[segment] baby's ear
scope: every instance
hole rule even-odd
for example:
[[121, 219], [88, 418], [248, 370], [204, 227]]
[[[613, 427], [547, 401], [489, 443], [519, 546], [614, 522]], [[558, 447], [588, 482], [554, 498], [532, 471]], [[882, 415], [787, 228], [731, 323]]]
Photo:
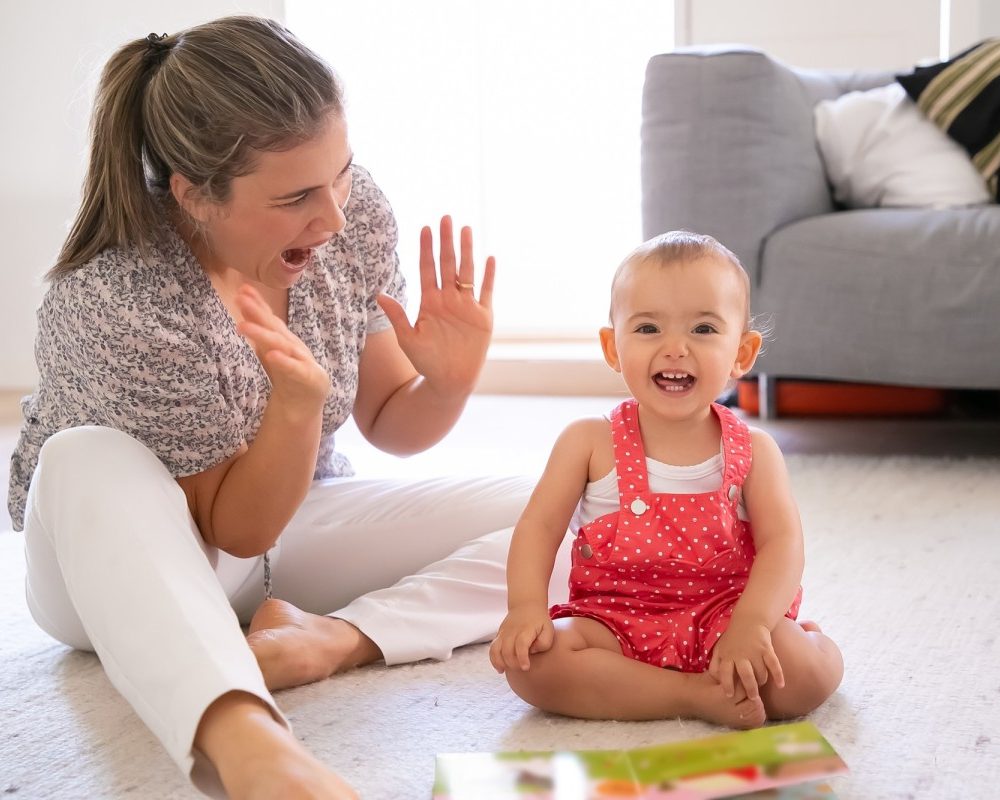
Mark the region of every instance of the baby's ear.
[[762, 345], [762, 336], [760, 332], [751, 330], [742, 334], [735, 364], [731, 372], [731, 377], [735, 379], [742, 378], [753, 367]]
[[602, 349], [606, 362], [613, 370], [620, 373], [621, 369], [615, 342], [614, 329], [610, 327], [602, 327], [599, 331], [599, 336]]

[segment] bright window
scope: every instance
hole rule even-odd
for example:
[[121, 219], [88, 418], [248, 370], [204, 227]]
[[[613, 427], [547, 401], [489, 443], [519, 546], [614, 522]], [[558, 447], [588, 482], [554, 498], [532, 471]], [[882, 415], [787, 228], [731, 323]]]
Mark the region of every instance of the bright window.
[[346, 86], [348, 123], [357, 161], [368, 168], [390, 198], [400, 225], [400, 255], [411, 289], [411, 311], [416, 308], [418, 229], [450, 212], [457, 223], [473, 225], [478, 262], [491, 252], [499, 259], [495, 304], [498, 335], [593, 338], [606, 317], [610, 279], [620, 259], [641, 240], [639, 169], [641, 91], [647, 59], [673, 47], [673, 3], [665, 0], [547, 2], [523, 0], [481, 4], [458, 0], [383, 0], [368, 3], [315, 0], [285, 0], [288, 27], [333, 64]]

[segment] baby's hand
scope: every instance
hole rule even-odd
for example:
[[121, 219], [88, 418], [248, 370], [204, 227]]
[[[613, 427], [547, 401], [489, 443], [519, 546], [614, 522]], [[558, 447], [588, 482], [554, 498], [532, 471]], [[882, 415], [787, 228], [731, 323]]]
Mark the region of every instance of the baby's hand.
[[759, 687], [766, 683], [770, 674], [778, 688], [784, 687], [783, 671], [773, 648], [770, 631], [765, 624], [754, 623], [750, 624], [732, 624], [719, 639], [714, 648], [708, 670], [709, 674], [722, 685], [727, 697], [734, 697], [736, 680], [741, 681], [749, 698], [756, 700], [759, 696]]
[[530, 668], [529, 654], [544, 652], [552, 647], [554, 636], [554, 628], [546, 608], [534, 606], [511, 609], [501, 625], [497, 635], [490, 648], [490, 660], [497, 672], [502, 673], [509, 669], [518, 669], [526, 671]]

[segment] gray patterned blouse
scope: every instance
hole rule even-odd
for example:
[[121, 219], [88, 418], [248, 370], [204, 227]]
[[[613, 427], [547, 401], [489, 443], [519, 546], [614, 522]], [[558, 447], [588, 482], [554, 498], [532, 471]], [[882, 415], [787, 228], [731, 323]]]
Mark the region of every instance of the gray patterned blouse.
[[[37, 391], [22, 400], [23, 426], [11, 463], [8, 505], [15, 530], [23, 529], [26, 494], [43, 442], [59, 430], [88, 424], [120, 429], [150, 448], [176, 478], [202, 472], [227, 459], [255, 437], [270, 393], [270, 382], [251, 347], [239, 333], [206, 274], [181, 238], [171, 231], [147, 262], [132, 248], [108, 248], [79, 269], [51, 283], [39, 310], [35, 353], [40, 377]], [[331, 376], [333, 388], [323, 411], [322, 436], [315, 479], [353, 474], [347, 458], [334, 451], [334, 432], [350, 415], [357, 389], [359, 357], [367, 335], [390, 327], [375, 299], [382, 290], [404, 303], [405, 285], [398, 267], [396, 222], [387, 200], [365, 170], [355, 165], [346, 228], [316, 253], [314, 264], [289, 292], [288, 325]]]

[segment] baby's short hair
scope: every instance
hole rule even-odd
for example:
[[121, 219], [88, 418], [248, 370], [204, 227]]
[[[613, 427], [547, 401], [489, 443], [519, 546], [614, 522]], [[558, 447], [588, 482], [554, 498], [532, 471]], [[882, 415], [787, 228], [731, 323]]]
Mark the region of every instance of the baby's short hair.
[[742, 280], [745, 300], [745, 329], [749, 330], [751, 325], [750, 302], [750, 282], [749, 275], [736, 255], [712, 236], [683, 230], [676, 230], [661, 234], [646, 241], [633, 250], [621, 263], [616, 270], [612, 284], [612, 311], [614, 300], [614, 293], [621, 276], [630, 266], [651, 263], [655, 263], [665, 266], [672, 263], [693, 261], [708, 257], [718, 257], [732, 265]]

